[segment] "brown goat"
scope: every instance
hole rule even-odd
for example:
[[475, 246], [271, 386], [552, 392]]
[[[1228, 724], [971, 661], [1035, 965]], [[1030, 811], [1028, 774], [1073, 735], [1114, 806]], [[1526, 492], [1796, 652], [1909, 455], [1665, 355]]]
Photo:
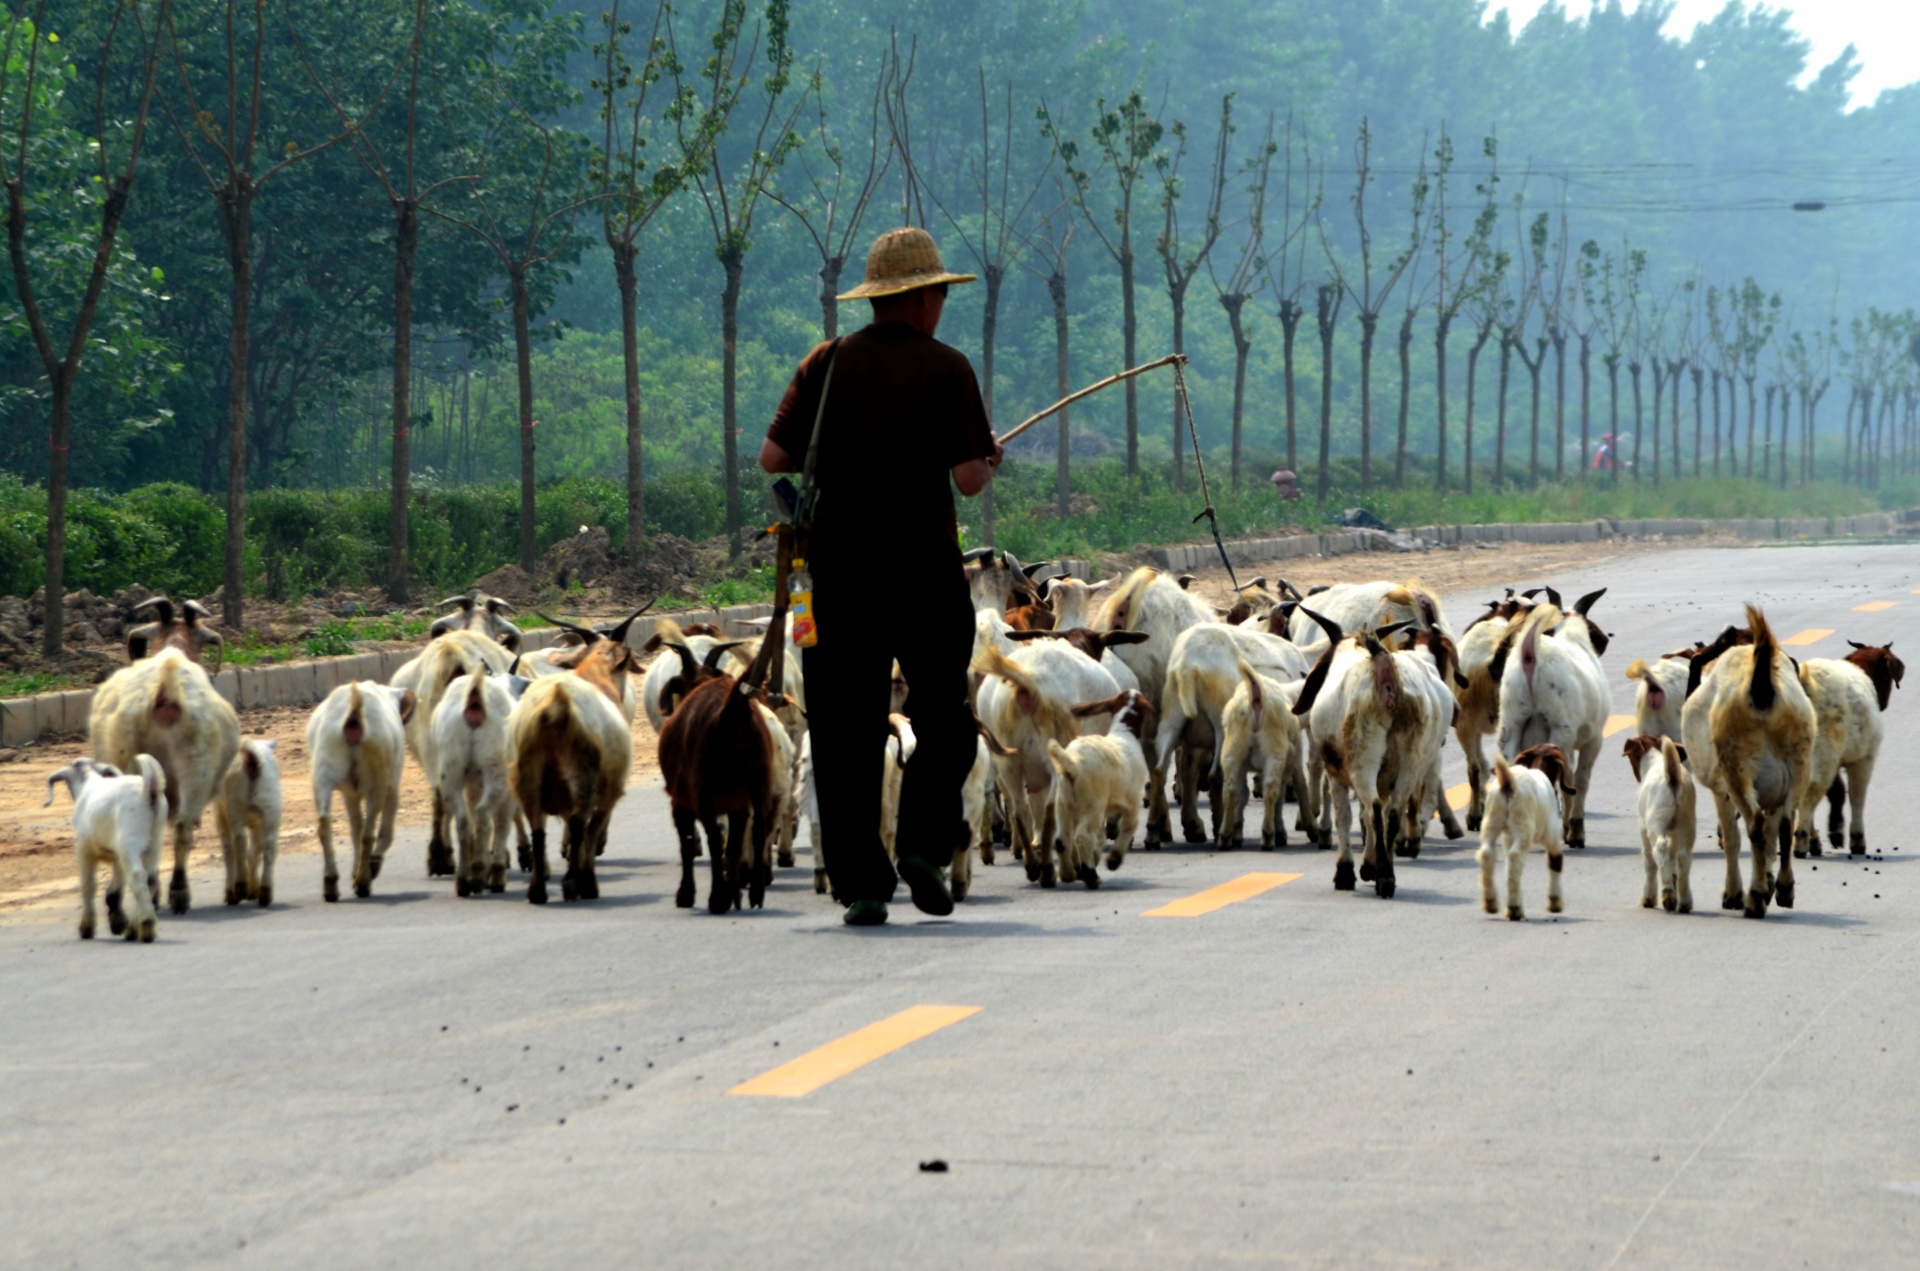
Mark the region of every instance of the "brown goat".
[[1901, 685], [1904, 677], [1904, 664], [1892, 651], [1892, 641], [1882, 646], [1871, 646], [1848, 640], [1848, 644], [1852, 650], [1843, 660], [1857, 667], [1865, 673], [1873, 683], [1879, 707], [1882, 713], [1888, 708], [1893, 690]]
[[125, 636], [129, 661], [137, 661], [168, 648], [177, 648], [196, 664], [200, 662], [202, 651], [211, 645], [216, 656], [210, 674], [218, 674], [223, 661], [224, 641], [218, 631], [200, 625], [201, 620], [212, 618], [211, 612], [194, 600], [187, 600], [180, 607], [177, 615], [172, 601], [164, 595], [155, 595], [132, 607], [133, 615], [152, 610], [158, 620], [130, 629]]
[[[768, 841], [773, 820], [773, 743], [762, 714], [756, 707], [757, 689], [721, 673], [694, 686], [663, 726], [659, 738], [659, 760], [681, 849], [682, 875], [675, 905], [689, 909], [695, 901], [694, 861], [700, 850], [699, 829], [704, 829], [712, 862], [708, 910], [717, 916], [739, 906], [743, 883], [752, 907], [761, 908], [771, 875]], [[751, 827], [750, 860], [742, 860], [742, 848]], [[723, 815], [728, 822], [724, 838], [718, 821]]]

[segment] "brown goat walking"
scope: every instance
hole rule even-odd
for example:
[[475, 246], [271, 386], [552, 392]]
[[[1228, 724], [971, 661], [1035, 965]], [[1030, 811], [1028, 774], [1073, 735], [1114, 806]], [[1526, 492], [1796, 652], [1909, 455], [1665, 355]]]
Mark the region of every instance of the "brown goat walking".
[[[694, 860], [700, 850], [699, 830], [704, 828], [711, 860], [709, 911], [717, 915], [738, 907], [743, 883], [752, 907], [761, 908], [772, 873], [767, 844], [773, 823], [773, 745], [764, 716], [756, 707], [757, 689], [724, 673], [694, 685], [662, 727], [659, 739], [659, 760], [681, 849], [682, 876], [675, 905], [688, 909], [695, 901]], [[752, 835], [748, 862], [741, 858], [749, 827]], [[723, 815], [728, 823], [723, 837], [718, 820]]]
[[157, 620], [131, 629], [125, 634], [129, 661], [139, 661], [168, 648], [178, 648], [191, 662], [200, 663], [203, 650], [211, 646], [215, 654], [211, 674], [218, 674], [223, 661], [224, 639], [216, 630], [200, 625], [201, 620], [213, 618], [211, 612], [196, 601], [187, 600], [177, 608], [166, 595], [154, 595], [133, 607], [132, 614], [153, 611]]

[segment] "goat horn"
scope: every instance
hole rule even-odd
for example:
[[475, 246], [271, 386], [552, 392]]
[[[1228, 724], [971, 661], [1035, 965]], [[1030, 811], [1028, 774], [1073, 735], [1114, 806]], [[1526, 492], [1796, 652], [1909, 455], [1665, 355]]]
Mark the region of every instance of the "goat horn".
[[704, 668], [711, 671], [718, 671], [718, 662], [721, 656], [750, 642], [746, 641], [730, 641], [716, 644], [708, 650], [703, 661]]
[[508, 600], [498, 597], [488, 597], [486, 607], [490, 613], [496, 614], [502, 610], [512, 613], [517, 613], [517, 608]]
[[436, 607], [446, 607], [452, 605], [458, 605], [464, 610], [470, 610], [475, 603], [473, 595], [459, 595], [441, 600]]
[[198, 601], [189, 599], [180, 606], [190, 625], [194, 624], [198, 619], [211, 618], [215, 615]]
[[620, 644], [625, 644], [630, 629], [633, 622], [649, 610], [660, 598], [657, 596], [629, 615], [606, 633], [609, 638]]
[[979, 547], [981, 548], [970, 549], [962, 553], [963, 564], [970, 564], [992, 556], [994, 550], [990, 547]]
[[551, 617], [536, 609], [536, 616], [554, 625], [578, 635], [586, 645], [590, 645], [603, 638], [602, 634], [594, 629]]
[[1303, 603], [1299, 606], [1298, 611], [1307, 615], [1322, 628], [1332, 643], [1337, 643], [1344, 638], [1345, 634], [1338, 623], [1324, 615], [1307, 607]]
[[157, 610], [161, 624], [170, 623], [173, 617], [173, 605], [170, 599], [162, 593], [151, 596], [132, 607], [130, 614], [136, 614], [150, 609]]

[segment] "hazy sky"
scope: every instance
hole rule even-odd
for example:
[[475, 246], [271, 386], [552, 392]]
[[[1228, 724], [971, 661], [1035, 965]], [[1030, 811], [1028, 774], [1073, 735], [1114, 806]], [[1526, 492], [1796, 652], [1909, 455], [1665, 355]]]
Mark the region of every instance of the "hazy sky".
[[[1862, 68], [1852, 85], [1854, 106], [1870, 105], [1881, 90], [1920, 81], [1920, 0], [1801, 0], [1768, 6], [1789, 10], [1792, 26], [1812, 43], [1810, 74], [1833, 60], [1850, 43], [1854, 44]], [[1724, 7], [1726, 0], [1678, 0], [1665, 30], [1669, 36], [1685, 37], [1697, 23], [1707, 20]], [[1541, 8], [1544, 0], [1489, 0], [1489, 12], [1505, 7], [1517, 29]], [[1569, 12], [1579, 16], [1588, 8], [1586, 0], [1562, 0]], [[1626, 8], [1638, 8], [1638, 0], [1626, 0]]]

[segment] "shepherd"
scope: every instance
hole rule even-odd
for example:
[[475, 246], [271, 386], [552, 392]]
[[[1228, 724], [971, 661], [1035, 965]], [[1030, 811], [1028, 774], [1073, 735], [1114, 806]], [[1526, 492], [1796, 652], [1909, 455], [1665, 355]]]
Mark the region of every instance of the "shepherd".
[[[811, 527], [801, 551], [811, 580], [816, 643], [803, 651], [815, 782], [823, 831], [834, 843], [826, 862], [833, 891], [851, 926], [882, 925], [899, 881], [906, 881], [917, 909], [936, 916], [953, 912], [944, 868], [967, 837], [960, 791], [974, 759], [976, 731], [966, 694], [974, 618], [961, 557], [951, 484], [969, 498], [985, 489], [1005, 455], [988, 420], [974, 371], [965, 354], [935, 339], [949, 285], [975, 281], [975, 276], [946, 271], [933, 238], [922, 228], [901, 228], [881, 234], [869, 252], [863, 283], [837, 298], [870, 300], [873, 321], [855, 333], [817, 346], [802, 360], [778, 407], [759, 456], [767, 473], [810, 472]], [[906, 708], [919, 741], [901, 791], [895, 864], [881, 845], [881, 775], [895, 660], [910, 690]], [[901, 582], [922, 600], [917, 621], [907, 624], [888, 617], [876, 599]]]

